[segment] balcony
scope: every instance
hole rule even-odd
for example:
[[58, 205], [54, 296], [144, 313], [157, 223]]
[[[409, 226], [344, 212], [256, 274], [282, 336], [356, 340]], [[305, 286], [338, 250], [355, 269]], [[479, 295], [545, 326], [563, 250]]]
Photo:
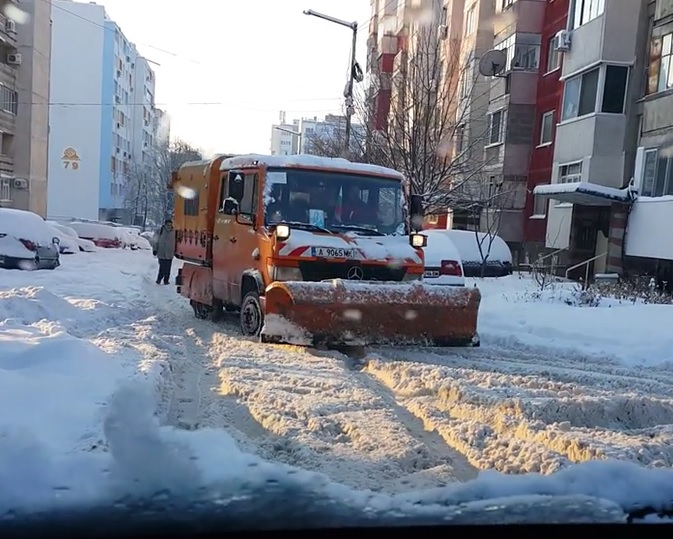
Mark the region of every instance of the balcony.
[[9, 47], [14, 50], [16, 49], [17, 45], [16, 36], [17, 38], [16, 29], [16, 23], [12, 20], [0, 13], [0, 43], [4, 44], [7, 47]]
[[17, 71], [13, 66], [0, 62], [0, 84], [12, 90], [16, 90], [17, 78]]
[[4, 133], [13, 135], [15, 133], [16, 117], [14, 114], [7, 112], [3, 110], [0, 110], [0, 131]]
[[7, 174], [14, 175], [14, 159], [9, 156], [4, 154], [0, 154], [0, 172]]

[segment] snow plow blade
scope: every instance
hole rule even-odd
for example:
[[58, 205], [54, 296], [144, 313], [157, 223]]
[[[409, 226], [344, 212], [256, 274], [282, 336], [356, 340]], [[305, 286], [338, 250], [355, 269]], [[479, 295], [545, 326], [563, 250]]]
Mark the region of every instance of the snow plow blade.
[[321, 282], [274, 282], [267, 287], [265, 294], [265, 323], [261, 333], [261, 342], [314, 346], [415, 345], [422, 346], [478, 346], [477, 319], [481, 296], [478, 288], [440, 286], [417, 283], [378, 283], [337, 280]]

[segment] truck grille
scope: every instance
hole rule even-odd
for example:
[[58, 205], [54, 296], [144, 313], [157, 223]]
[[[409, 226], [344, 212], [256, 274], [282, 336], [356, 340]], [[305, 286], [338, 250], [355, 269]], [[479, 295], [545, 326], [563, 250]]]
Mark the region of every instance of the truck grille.
[[299, 266], [304, 281], [313, 281], [313, 282], [338, 278], [343, 279], [348, 279], [349, 272], [353, 267], [361, 269], [362, 280], [369, 281], [402, 281], [406, 273], [406, 268], [396, 268], [385, 266], [377, 266], [362, 264], [355, 262], [300, 262]]

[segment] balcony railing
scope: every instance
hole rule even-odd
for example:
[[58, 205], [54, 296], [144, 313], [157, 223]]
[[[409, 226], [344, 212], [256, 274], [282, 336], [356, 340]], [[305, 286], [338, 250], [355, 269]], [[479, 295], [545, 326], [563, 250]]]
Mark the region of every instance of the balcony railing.
[[11, 31], [8, 28], [10, 24], [16, 24], [1, 13], [0, 14], [0, 42], [3, 42], [13, 48], [16, 48], [17, 43], [16, 38], [16, 31], [15, 29]]
[[5, 172], [14, 173], [14, 159], [10, 156], [4, 154], [0, 154], [0, 171]]

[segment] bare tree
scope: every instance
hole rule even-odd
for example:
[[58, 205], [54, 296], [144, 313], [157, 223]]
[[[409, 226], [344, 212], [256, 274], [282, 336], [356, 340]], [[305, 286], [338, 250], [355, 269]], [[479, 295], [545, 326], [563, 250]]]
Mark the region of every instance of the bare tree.
[[476, 244], [479, 254], [481, 267], [481, 276], [483, 277], [491, 255], [493, 243], [498, 235], [506, 212], [515, 208], [517, 199], [521, 194], [518, 183], [509, 181], [498, 181], [495, 176], [488, 176], [483, 173], [451, 192], [453, 212], [463, 212], [469, 216], [470, 228], [474, 231]]
[[133, 165], [129, 171], [126, 186], [126, 206], [130, 211], [135, 223], [143, 227], [161, 222], [172, 213], [173, 205], [173, 192], [166, 187], [172, 171], [186, 162], [203, 159], [201, 152], [186, 142], [178, 139], [171, 142], [167, 142], [156, 147], [149, 154], [149, 159], [145, 163]]

